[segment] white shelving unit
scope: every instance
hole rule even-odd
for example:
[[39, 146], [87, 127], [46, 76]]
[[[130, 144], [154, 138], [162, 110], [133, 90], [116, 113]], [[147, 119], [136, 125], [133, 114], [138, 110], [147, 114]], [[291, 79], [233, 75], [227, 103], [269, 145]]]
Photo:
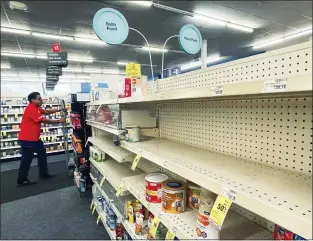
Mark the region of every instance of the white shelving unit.
[[102, 123], [97, 122], [93, 121], [88, 121], [87, 119], [86, 123], [91, 126], [105, 131], [112, 134], [116, 135], [120, 135], [124, 133], [125, 131], [126, 130], [121, 130], [115, 129], [111, 127], [107, 126]]
[[131, 152], [130, 152], [119, 146], [114, 146], [113, 141], [113, 139], [109, 136], [105, 136], [101, 137], [89, 137], [87, 141], [91, 143], [107, 154], [115, 160], [120, 163], [125, 162], [133, 161], [135, 157], [135, 155]]
[[[47, 145], [60, 144], [64, 143], [64, 141], [59, 141], [57, 142], [44, 142], [44, 145]], [[13, 149], [20, 148], [20, 146], [18, 145], [16, 146], [2, 147], [1, 150]], [[71, 143], [71, 141], [68, 142]]]
[[[48, 136], [48, 138], [52, 137], [56, 137], [63, 136], [63, 134], [58, 134], [54, 135], [41, 135], [41, 138], [47, 138]], [[13, 141], [18, 140], [18, 138], [4, 138], [6, 139], [1, 139], [0, 142]], [[71, 135], [70, 133], [69, 135]]]
[[[145, 196], [145, 184], [146, 186], [145, 177], [146, 174], [131, 177], [123, 178], [123, 184], [144, 206], [156, 216], [159, 217], [160, 221], [168, 228], [172, 230], [177, 230], [176, 235], [180, 240], [188, 239], [189, 240], [193, 240], [197, 239], [196, 228], [196, 222], [197, 210], [188, 210], [181, 214], [170, 214], [163, 211], [162, 210], [161, 204], [155, 204], [147, 202]], [[271, 233], [260, 226], [252, 222], [233, 212], [230, 212], [226, 218], [225, 223], [221, 232], [221, 239], [230, 239], [237, 240], [250, 239], [251, 234], [255, 235], [261, 232], [265, 235], [261, 238], [267, 238]], [[208, 239], [214, 238], [208, 234]]]
[[93, 200], [96, 210], [101, 219], [102, 223], [106, 230], [112, 240], [116, 240], [116, 235], [115, 231], [112, 231], [106, 224], [106, 214], [103, 210], [102, 212], [100, 208], [96, 203], [96, 200]]
[[[3, 160], [8, 159], [21, 157], [21, 155], [19, 154], [17, 155], [8, 156], [2, 157], [0, 159]], [[50, 151], [46, 152], [47, 154], [56, 153], [62, 152], [66, 151], [63, 149], [58, 150]], [[69, 150], [73, 150], [71, 147]], [[36, 156], [37, 154], [35, 153], [34, 155]]]
[[[129, 163], [119, 163], [114, 160], [107, 160], [103, 162], [97, 162], [91, 158], [90, 157], [90, 162], [94, 165], [111, 185], [117, 190], [118, 186], [122, 183], [122, 178], [142, 174], [141, 170], [135, 169], [137, 170], [131, 172], [129, 171], [131, 166]], [[121, 195], [125, 195], [130, 194], [124, 186], [121, 191]]]
[[[102, 195], [109, 204], [110, 202], [110, 205], [113, 211], [118, 218], [122, 223], [124, 227], [132, 238], [134, 240], [147, 240], [147, 236], [146, 234], [140, 235], [136, 235], [135, 232], [135, 224], [130, 224], [117, 209], [112, 201], [109, 197], [101, 188], [99, 184], [91, 174], [91, 178], [96, 186], [97, 186], [97, 189], [100, 190], [100, 191]], [[144, 225], [146, 224], [145, 222]]]
[[[258, 223], [259, 216], [269, 223], [275, 223], [307, 239], [312, 239], [312, 89], [312, 41], [195, 71], [161, 80], [154, 81], [149, 84], [147, 95], [135, 98], [127, 98], [99, 101], [89, 105], [110, 104], [126, 104], [122, 108], [141, 108], [130, 103], [143, 103], [152, 101], [158, 103], [159, 138], [132, 143], [121, 141], [121, 147], [158, 165], [164, 170], [170, 171], [176, 175], [189, 180], [215, 193], [219, 193], [224, 186], [237, 192], [235, 203], [239, 209], [248, 210], [240, 212], [243, 216], [248, 212], [253, 216], [252, 220]], [[160, 206], [145, 203], [144, 175], [123, 178], [124, 186], [156, 215], [161, 215], [161, 221], [169, 228], [175, 228], [179, 239], [195, 239], [195, 219], [191, 211], [178, 215], [168, 215], [162, 212]], [[230, 232], [225, 232], [224, 238], [241, 239], [273, 238], [271, 232], [256, 227], [250, 228], [251, 222], [246, 220], [236, 231], [243, 237], [237, 236]], [[89, 122], [98, 138], [103, 139], [100, 134], [102, 130], [114, 134], [124, 134], [112, 131], [100, 124]], [[224, 229], [242, 221], [241, 216], [231, 213], [226, 218]], [[272, 225], [264, 225], [269, 231], [273, 231]], [[244, 231], [255, 230], [249, 234]]]

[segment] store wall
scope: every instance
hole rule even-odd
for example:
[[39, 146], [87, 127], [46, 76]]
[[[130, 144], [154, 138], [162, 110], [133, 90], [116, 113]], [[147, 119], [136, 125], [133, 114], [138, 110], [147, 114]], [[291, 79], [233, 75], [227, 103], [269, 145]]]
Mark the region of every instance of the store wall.
[[[33, 82], [27, 83], [23, 82], [19, 83], [20, 82], [15, 82], [13, 83], [1, 83], [1, 97], [13, 97], [18, 96], [16, 97], [25, 96], [25, 97], [30, 93], [36, 91], [42, 94], [43, 96], [43, 89], [41, 81], [37, 83]], [[56, 86], [54, 91], [47, 91], [47, 95], [50, 96], [64, 96], [70, 93], [76, 93], [81, 91], [81, 83], [58, 83]]]

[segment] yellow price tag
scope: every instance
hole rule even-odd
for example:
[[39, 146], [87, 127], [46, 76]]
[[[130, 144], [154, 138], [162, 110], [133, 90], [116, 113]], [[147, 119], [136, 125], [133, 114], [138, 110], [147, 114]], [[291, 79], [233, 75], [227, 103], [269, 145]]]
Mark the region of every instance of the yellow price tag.
[[122, 191], [123, 186], [121, 183], [117, 188], [116, 196], [118, 197], [118, 195], [119, 197]]
[[93, 215], [96, 209], [96, 207], [95, 204], [92, 210], [92, 213]]
[[100, 188], [102, 186], [104, 181], [105, 181], [105, 177], [103, 177], [100, 183]]
[[7, 119], [8, 117], [8, 115], [6, 114], [4, 114], [4, 118]]
[[93, 199], [91, 202], [90, 209], [91, 211], [94, 205]]
[[141, 68], [140, 64], [137, 64], [133, 62], [131, 62], [126, 65], [126, 77], [129, 78], [133, 77], [137, 77], [141, 76]]
[[210, 214], [209, 220], [216, 228], [221, 229], [226, 216], [232, 203], [235, 199], [236, 194], [235, 191], [225, 188], [223, 188], [221, 193], [218, 196], [214, 204]]
[[97, 219], [96, 223], [98, 226], [100, 219], [100, 217], [99, 213]]
[[156, 232], [160, 222], [159, 218], [155, 216], [151, 224], [150, 233], [152, 236], [153, 237], [155, 238]]
[[175, 236], [176, 236], [174, 232], [173, 231], [169, 229], [166, 235], [165, 240], [174, 240]]
[[131, 169], [131, 170], [135, 171], [136, 167], [138, 163], [141, 158], [141, 155], [139, 154], [137, 154], [132, 164]]
[[3, 132], [2, 136], [3, 135], [5, 138], [6, 136], [6, 132]]
[[18, 114], [15, 114], [15, 118], [18, 118]]

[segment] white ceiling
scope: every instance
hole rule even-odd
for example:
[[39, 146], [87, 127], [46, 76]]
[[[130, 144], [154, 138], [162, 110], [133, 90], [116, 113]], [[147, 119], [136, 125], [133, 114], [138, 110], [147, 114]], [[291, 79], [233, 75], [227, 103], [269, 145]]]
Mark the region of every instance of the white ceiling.
[[[9, 7], [8, 1], [3, 1], [1, 7], [1, 26], [23, 29], [45, 33], [97, 39], [92, 27], [93, 16], [98, 10], [104, 7], [112, 7], [122, 12], [126, 18], [130, 27], [136, 28], [145, 35], [151, 46], [160, 47], [169, 36], [177, 34], [182, 26], [189, 23], [196, 25], [202, 33], [203, 38], [208, 40], [208, 56], [217, 54], [221, 56], [229, 56], [233, 58], [240, 58], [266, 51], [302, 42], [307, 41], [309, 36], [305, 36], [270, 47], [258, 50], [251, 48], [254, 44], [274, 39], [301, 31], [312, 27], [312, 1], [306, 1], [172, 1], [157, 1], [158, 3], [188, 11], [198, 13], [254, 28], [253, 34], [215, 25], [189, 16], [152, 7], [146, 7], [134, 4], [127, 1], [21, 1], [27, 4], [29, 12], [12, 11]], [[61, 48], [68, 51], [69, 58], [94, 58], [94, 63], [85, 63], [74, 61], [69, 61], [68, 69], [79, 68], [86, 70], [118, 70], [124, 73], [124, 67], [116, 64], [117, 61], [137, 61], [143, 64], [142, 69], [143, 74], [150, 74], [149, 60], [148, 53], [139, 47], [146, 45], [141, 35], [131, 31], [123, 45], [114, 46], [82, 43], [75, 41], [68, 41], [60, 40]], [[32, 35], [24, 35], [1, 32], [1, 52], [20, 52], [38, 55], [44, 55], [51, 50], [51, 45], [58, 40], [40, 38]], [[2, 70], [1, 75], [7, 79], [17, 79], [13, 75], [27, 76], [31, 79], [39, 75], [45, 77], [45, 61], [37, 58], [33, 59], [1, 56], [1, 64], [10, 66], [12, 68]], [[171, 39], [166, 46], [170, 51], [165, 54], [165, 66], [178, 65], [198, 59], [200, 55], [191, 56], [182, 52], [176, 39]], [[90, 77], [88, 73], [65, 72], [60, 81], [71, 81], [72, 76], [82, 79]], [[159, 73], [161, 65], [161, 53], [151, 53], [155, 72]]]

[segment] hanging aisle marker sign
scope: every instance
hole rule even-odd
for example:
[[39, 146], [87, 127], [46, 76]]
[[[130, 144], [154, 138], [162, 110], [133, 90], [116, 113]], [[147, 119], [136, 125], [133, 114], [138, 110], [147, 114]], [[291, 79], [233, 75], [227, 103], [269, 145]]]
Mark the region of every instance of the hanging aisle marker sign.
[[200, 32], [195, 26], [191, 24], [187, 24], [180, 29], [179, 34], [179, 43], [182, 50], [191, 55], [196, 54], [201, 50], [202, 44], [202, 37]]
[[231, 205], [233, 201], [235, 201], [236, 196], [236, 192], [233, 190], [224, 187], [221, 192], [218, 196], [211, 211], [209, 218], [209, 222], [214, 225], [214, 226], [220, 230], [221, 230], [223, 223]]
[[123, 14], [116, 10], [111, 8], [103, 8], [103, 9], [98, 10], [93, 19], [93, 28], [98, 37], [103, 41], [108, 44], [114, 45], [115, 44], [119, 44], [123, 43], [126, 39], [128, 35], [129, 31], [129, 28], [128, 23]]

